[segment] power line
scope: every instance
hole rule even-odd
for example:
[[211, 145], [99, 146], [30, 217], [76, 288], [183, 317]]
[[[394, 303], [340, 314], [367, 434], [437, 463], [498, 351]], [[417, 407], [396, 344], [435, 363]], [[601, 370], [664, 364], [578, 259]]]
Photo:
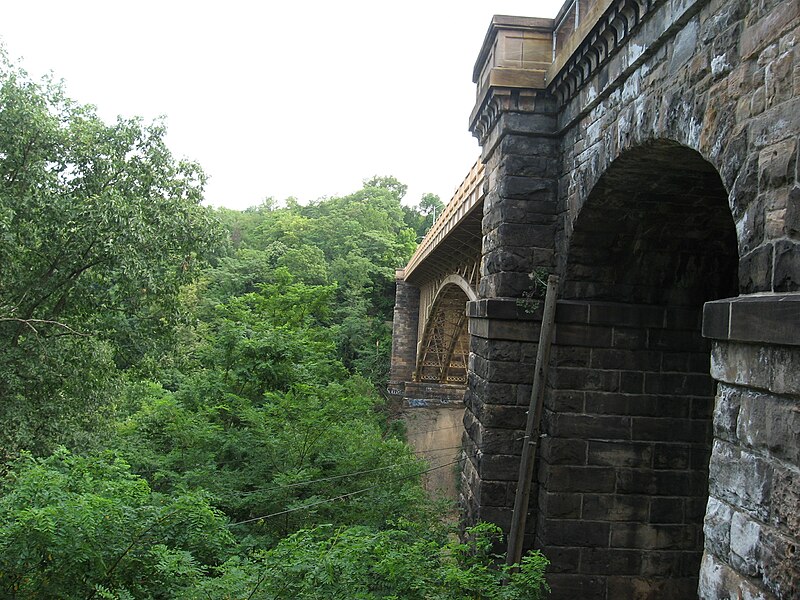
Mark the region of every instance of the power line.
[[[322, 500], [306, 505], [289, 509], [266, 515], [228, 524], [228, 527], [264, 520], [278, 516], [312, 508], [319, 505], [326, 504], [341, 500], [385, 486], [385, 482], [371, 486], [332, 498]], [[459, 459], [399, 478], [394, 479], [393, 481], [401, 481], [422, 475], [466, 460], [470, 456], [465, 456]]]
[[[241, 496], [247, 496], [259, 493], [266, 493], [301, 487], [318, 483], [323, 483], [391, 469], [397, 467], [404, 466], [404, 463], [395, 463], [390, 465], [333, 476], [303, 481], [240, 492], [236, 495]], [[463, 449], [463, 445], [453, 446], [413, 451], [415, 455], [438, 452], [456, 449]], [[499, 441], [488, 445], [483, 448], [475, 448], [479, 452], [489, 450], [492, 446], [506, 442]], [[525, 438], [521, 437], [512, 439], [511, 441], [518, 441]]]
[[[320, 505], [332, 503], [339, 500], [343, 500], [384, 486], [388, 482], [383, 482], [351, 492], [346, 493], [336, 497], [320, 500], [303, 506], [287, 509], [266, 515], [228, 524], [229, 527], [267, 519], [315, 507]], [[504, 442], [499, 441], [482, 448], [475, 448], [472, 454], [466, 454], [460, 458], [446, 463], [404, 476], [393, 479], [392, 482], [402, 481], [423, 475], [433, 471], [453, 465], [478, 455], [479, 453], [487, 451], [489, 447]], [[518, 441], [525, 438], [520, 436], [512, 441]], [[336, 476], [340, 479], [349, 475]]]
[[304, 486], [313, 484], [326, 482], [386, 470], [403, 465], [403, 463], [396, 463], [386, 466], [333, 476], [303, 481], [267, 488], [263, 488], [242, 492], [238, 495], [249, 495], [257, 493], [265, 493]]

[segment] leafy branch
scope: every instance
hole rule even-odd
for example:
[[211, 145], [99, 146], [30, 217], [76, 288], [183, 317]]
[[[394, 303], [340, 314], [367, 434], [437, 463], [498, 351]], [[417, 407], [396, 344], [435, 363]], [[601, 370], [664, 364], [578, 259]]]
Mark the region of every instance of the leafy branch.
[[70, 334], [83, 337], [91, 337], [90, 334], [78, 331], [66, 324], [58, 321], [45, 319], [26, 319], [14, 317], [0, 317], [0, 322], [13, 322], [18, 323], [25, 327], [29, 328], [35, 335], [41, 334], [35, 325], [51, 325], [62, 328]]

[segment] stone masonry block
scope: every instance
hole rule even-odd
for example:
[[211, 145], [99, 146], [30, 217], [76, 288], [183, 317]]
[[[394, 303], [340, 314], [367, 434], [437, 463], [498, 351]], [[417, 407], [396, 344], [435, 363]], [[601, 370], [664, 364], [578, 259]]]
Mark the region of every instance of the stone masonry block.
[[492, 454], [487, 454], [480, 457], [478, 474], [483, 481], [517, 481], [519, 473], [519, 456], [515, 456]]
[[649, 522], [656, 524], [680, 524], [686, 522], [685, 515], [685, 506], [686, 500], [681, 497], [652, 497], [650, 505], [650, 515]]
[[611, 531], [611, 546], [615, 548], [634, 548], [660, 550], [694, 550], [698, 545], [698, 532], [696, 526], [678, 525], [656, 525], [636, 523], [615, 523]]
[[497, 427], [516, 430], [525, 429], [527, 418], [527, 408], [514, 405], [495, 405], [485, 404], [481, 412], [481, 421], [484, 427], [490, 428]]
[[658, 306], [640, 305], [621, 303], [594, 302], [589, 305], [589, 323], [596, 325], [609, 325], [635, 328], [660, 327], [664, 326], [664, 309]]
[[711, 374], [717, 381], [764, 390], [780, 395], [800, 395], [800, 347], [770, 346], [755, 344], [725, 343], [715, 343], [712, 350]]
[[701, 374], [663, 373], [655, 373], [649, 372], [645, 374], [644, 391], [649, 394], [661, 394], [666, 395], [670, 394], [694, 396], [712, 396], [715, 389], [715, 382], [708, 374]]
[[538, 547], [550, 562], [550, 566], [547, 568], [548, 578], [550, 582], [550, 574], [567, 573], [577, 573], [579, 566], [581, 549], [576, 547], [544, 546], [537, 544], [530, 544], [534, 547]]
[[[646, 551], [640, 552], [642, 559], [642, 566], [639, 574], [644, 577], [663, 577], [676, 578], [682, 575], [696, 575], [698, 569], [696, 565], [691, 573], [685, 573], [682, 566], [687, 552], [683, 551]], [[699, 555], [697, 561], [699, 565]]]
[[768, 291], [772, 290], [773, 248], [773, 244], [765, 244], [740, 257], [739, 274], [739, 285], [740, 289], [743, 294], [749, 294]]
[[772, 466], [762, 458], [719, 440], [715, 440], [709, 466], [709, 495], [714, 497], [736, 508], [745, 510], [763, 520], [767, 519], [773, 471]]
[[796, 152], [796, 140], [788, 139], [763, 149], [759, 154], [759, 186], [762, 191], [771, 188], [782, 187], [794, 179], [794, 168], [797, 157]]
[[555, 493], [542, 490], [539, 496], [539, 509], [541, 513], [552, 519], [581, 519], [582, 494], [571, 493]]
[[762, 393], [752, 390], [744, 390], [740, 395], [741, 408], [738, 415], [737, 436], [745, 446], [768, 453], [772, 456], [796, 465], [800, 465], [800, 404], [799, 400]]
[[759, 575], [760, 547], [759, 542], [761, 527], [759, 523], [741, 511], [733, 511], [730, 529], [730, 557], [732, 566], [740, 572], [748, 576], [753, 577]]
[[773, 289], [778, 292], [793, 292], [800, 291], [800, 244], [787, 240], [781, 240], [775, 243], [775, 260]]
[[757, 587], [750, 579], [738, 573], [714, 554], [706, 551], [701, 564], [700, 575], [697, 593], [700, 600], [718, 600], [722, 598], [742, 598], [742, 600], [778, 600], [775, 596], [762, 588]]
[[606, 371], [594, 369], [578, 368], [559, 368], [551, 377], [553, 385], [563, 389], [590, 391], [601, 391], [614, 392], [620, 390], [620, 372], [611, 370]]
[[695, 576], [691, 577], [660, 579], [651, 579], [639, 577], [631, 577], [616, 576], [608, 578], [608, 599], [624, 598], [634, 600], [645, 600], [659, 598], [668, 598], [673, 599], [682, 598], [692, 598], [696, 595], [697, 580]]
[[554, 336], [554, 344], [559, 345], [568, 346], [572, 345], [576, 346], [595, 347], [607, 348], [611, 347], [612, 339], [612, 329], [607, 327], [592, 327], [583, 325], [569, 324], [557, 324]]
[[540, 446], [540, 453], [543, 460], [552, 465], [558, 464], [569, 465], [583, 465], [587, 464], [587, 448], [588, 442], [580, 439], [560, 438], [546, 436], [541, 439]]
[[630, 439], [631, 433], [630, 418], [622, 416], [601, 416], [570, 414], [557, 414], [545, 411], [544, 430], [556, 437], [599, 439]]
[[591, 367], [601, 369], [635, 370], [648, 371], [656, 371], [660, 369], [662, 357], [662, 353], [657, 351], [635, 351], [620, 349], [595, 348], [591, 354]]
[[557, 546], [604, 547], [608, 547], [610, 527], [609, 523], [580, 520], [545, 519], [541, 526], [541, 535], [549, 544]]
[[687, 444], [661, 443], [654, 444], [653, 455], [653, 466], [657, 469], [684, 470], [690, 469], [692, 465], [692, 447]]
[[581, 553], [580, 567], [579, 572], [590, 574], [617, 575], [638, 575], [641, 569], [642, 559], [642, 554], [634, 550], [624, 550], [604, 548], [586, 548]]
[[727, 557], [730, 551], [730, 538], [731, 522], [734, 511], [730, 505], [711, 496], [708, 500], [706, 512], [704, 519], [704, 528], [705, 550], [721, 557]]
[[646, 496], [619, 494], [587, 494], [584, 498], [582, 512], [582, 518], [589, 520], [604, 521], [631, 521], [646, 522], [649, 516], [650, 498]]
[[[611, 347], [625, 349], [633, 351], [643, 350], [648, 348], [648, 339], [647, 330], [639, 328], [631, 328], [616, 326], [613, 330]], [[661, 348], [655, 347], [651, 349], [659, 350]]]
[[793, 469], [778, 466], [774, 470], [770, 495], [770, 505], [769, 522], [780, 530], [792, 534], [796, 540], [800, 543], [800, 512], [798, 508], [800, 504], [800, 480]]
[[557, 465], [551, 465], [543, 468], [545, 476], [544, 486], [550, 492], [608, 493], [614, 490], [615, 484], [615, 474], [613, 469], [604, 467]]
[[666, 441], [694, 443], [704, 443], [710, 440], [711, 423], [687, 419], [681, 419], [649, 417], [633, 417], [632, 422], [632, 436], [634, 440], [649, 441]]
[[757, 553], [760, 559], [758, 569], [763, 575], [765, 587], [779, 598], [797, 598], [800, 594], [800, 561], [798, 561], [798, 544], [800, 540], [797, 536], [789, 537], [770, 527], [761, 527], [759, 536]]
[[648, 468], [652, 465], [653, 455], [653, 446], [649, 444], [638, 443], [626, 441], [612, 441], [598, 440], [588, 442], [588, 455], [587, 459], [589, 465], [635, 468]]
[[[583, 413], [584, 411], [586, 393], [582, 391], [554, 389], [545, 394], [545, 407], [550, 411], [561, 413]], [[525, 396], [526, 400], [530, 398], [530, 388]]]
[[547, 578], [549, 584], [553, 592], [548, 596], [548, 600], [574, 600], [578, 598], [582, 600], [606, 600], [606, 578], [599, 575], [577, 575], [573, 573], [567, 574], [553, 574]]
[[681, 471], [657, 471], [646, 469], [621, 469], [616, 472], [617, 483], [615, 488], [618, 493], [629, 494], [643, 494], [655, 496], [684, 496], [692, 494], [695, 490], [689, 473]]
[[723, 440], [730, 442], [737, 442], [736, 426], [739, 420], [739, 410], [741, 406], [741, 389], [724, 384], [720, 384], [717, 391], [716, 404], [714, 411], [714, 436]]

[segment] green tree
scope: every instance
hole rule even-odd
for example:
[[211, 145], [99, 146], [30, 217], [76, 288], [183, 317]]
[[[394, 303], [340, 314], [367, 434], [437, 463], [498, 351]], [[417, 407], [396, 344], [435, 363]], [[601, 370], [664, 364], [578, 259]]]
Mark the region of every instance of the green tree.
[[60, 598], [74, 599], [99, 598], [168, 598], [202, 578], [206, 569], [227, 559], [234, 548], [233, 540], [221, 514], [210, 506], [202, 494], [182, 493], [169, 497], [152, 492], [145, 480], [132, 474], [127, 464], [111, 453], [80, 458], [62, 449], [42, 461], [25, 455], [15, 462], [0, 484], [0, 595], [5, 598], [35, 599]]
[[483, 524], [466, 532], [470, 541], [464, 544], [446, 540], [439, 532], [422, 529], [408, 523], [401, 523], [392, 529], [378, 530], [368, 527], [339, 527], [325, 526], [299, 531], [287, 537], [275, 548], [263, 554], [253, 562], [244, 563], [239, 559], [230, 560], [220, 571], [221, 577], [215, 580], [207, 579], [183, 598], [227, 598], [233, 589], [236, 596], [264, 600], [318, 599], [323, 600], [467, 600], [541, 600], [550, 591], [543, 576], [548, 561], [538, 552], [529, 554], [514, 569], [506, 567], [489, 551], [499, 532], [496, 527]]
[[[349, 374], [337, 357], [334, 328], [328, 327], [335, 286], [311, 286], [294, 281], [286, 269], [278, 268], [273, 283], [259, 284], [259, 292], [234, 297], [212, 307], [202, 323], [195, 368], [183, 376], [173, 393], [155, 385], [141, 385], [137, 392], [139, 409], [120, 426], [117, 443], [136, 471], [144, 475], [159, 492], [171, 493], [180, 489], [207, 490], [215, 503], [236, 521], [255, 520], [237, 531], [243, 535], [251, 535], [268, 545], [297, 529], [322, 522], [367, 523], [383, 528], [388, 520], [426, 511], [418, 474], [424, 467], [402, 441], [386, 433], [385, 420], [370, 384]], [[363, 489], [347, 504], [317, 502], [351, 493]], [[302, 507], [280, 519], [262, 522], [256, 517]]]
[[[220, 246], [221, 238], [210, 211], [200, 205], [204, 176], [197, 164], [174, 160], [164, 143], [165, 128], [161, 122], [146, 125], [138, 119], [120, 119], [110, 126], [100, 121], [91, 106], [76, 104], [66, 97], [62, 84], [47, 80], [38, 84], [0, 55], [0, 400], [0, 420], [31, 434], [11, 436], [6, 426], [0, 436], [0, 444], [7, 449], [23, 446], [41, 451], [63, 441], [76, 442], [63, 433], [74, 431], [82, 417], [110, 404], [113, 366], [125, 369], [140, 365], [143, 357], [164, 351], [181, 310], [177, 300], [179, 290]], [[82, 372], [97, 373], [82, 391]]]
[[430, 229], [443, 211], [445, 206], [437, 195], [429, 193], [425, 193], [417, 205], [410, 207], [404, 206], [404, 217], [406, 224], [416, 232], [418, 240], [421, 240]]

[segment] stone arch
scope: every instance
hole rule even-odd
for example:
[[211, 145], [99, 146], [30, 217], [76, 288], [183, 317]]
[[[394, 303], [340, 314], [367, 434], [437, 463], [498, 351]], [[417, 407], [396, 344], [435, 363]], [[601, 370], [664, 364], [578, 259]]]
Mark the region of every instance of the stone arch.
[[437, 291], [436, 296], [438, 297], [446, 286], [452, 284], [456, 285], [464, 292], [467, 297], [468, 301], [475, 301], [478, 299], [478, 295], [466, 279], [462, 276], [458, 274], [451, 274], [446, 277], [440, 282], [438, 291]]
[[[565, 254], [565, 279], [562, 292], [564, 299], [578, 298], [615, 301], [623, 298], [645, 304], [701, 305], [705, 301], [738, 294], [738, 239], [728, 200], [729, 195], [716, 168], [697, 151], [670, 140], [655, 140], [623, 152], [600, 174], [577, 212]], [[691, 279], [692, 268], [711, 274], [711, 279]], [[658, 298], [668, 288], [672, 298]], [[684, 284], [667, 287], [667, 283], [682, 280]]]
[[466, 315], [466, 302], [477, 299], [477, 295], [467, 281], [459, 275], [453, 274], [443, 279], [436, 292], [430, 307], [420, 341], [417, 357], [417, 366], [414, 373], [414, 381], [424, 383], [440, 383], [466, 385], [469, 348], [468, 319]]
[[710, 345], [700, 332], [703, 303], [738, 294], [738, 242], [727, 193], [717, 170], [697, 152], [673, 141], [650, 142], [621, 153], [600, 175], [577, 213], [565, 255], [553, 357], [554, 365], [544, 418], [546, 436], [542, 441], [537, 545], [582, 573], [603, 579], [610, 597], [632, 597], [645, 588], [649, 599], [695, 596], [701, 559], [703, 517], [708, 496], [708, 465], [712, 442], [712, 415], [715, 385], [709, 374]]

